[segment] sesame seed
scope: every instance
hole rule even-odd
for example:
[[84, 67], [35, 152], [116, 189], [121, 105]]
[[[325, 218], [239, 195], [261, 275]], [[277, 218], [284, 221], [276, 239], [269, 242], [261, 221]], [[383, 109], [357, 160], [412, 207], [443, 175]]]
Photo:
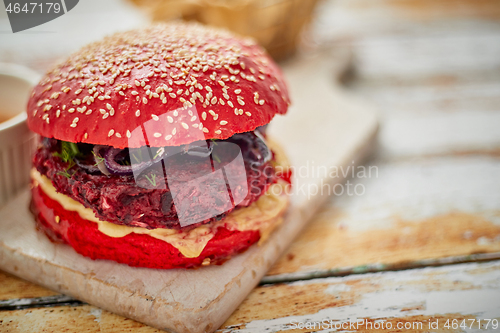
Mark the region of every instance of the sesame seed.
[[175, 135], [176, 133], [176, 129], [175, 127], [172, 131], [172, 135]]
[[260, 100], [259, 103], [259, 105], [262, 105], [266, 102], [264, 100]]
[[111, 129], [108, 133], [108, 137], [111, 137], [114, 133], [114, 129]]
[[165, 139], [167, 141], [171, 139], [172, 138], [172, 134], [171, 136], [170, 134], [166, 136]]
[[75, 108], [72, 108], [68, 109], [68, 112], [71, 113], [75, 112]]
[[115, 135], [116, 137], [121, 138], [121, 134], [117, 132]]
[[157, 115], [153, 114], [152, 113], [152, 118], [154, 121], [158, 121], [159, 119], [159, 117]]
[[198, 118], [196, 116], [192, 116], [190, 120], [192, 122], [196, 120]]
[[226, 125], [228, 122], [224, 120], [222, 120], [221, 122], [220, 120], [220, 125]]
[[139, 111], [141, 110], [137, 110], [135, 113], [136, 117], [139, 117], [141, 112]]
[[202, 129], [204, 133], [208, 133], [209, 131], [206, 127], [202, 127], [204, 128]]
[[143, 97], [142, 101], [145, 105], [146, 103], [147, 105], [148, 101], [146, 97]]
[[206, 120], [206, 116], [207, 116], [205, 111], [203, 111], [202, 114], [202, 119], [205, 120]]
[[251, 115], [251, 113], [247, 111], [248, 112], [245, 112], [246, 115], [250, 117]]
[[217, 134], [221, 134], [221, 130], [216, 130], [215, 133]]
[[233, 103], [230, 101], [227, 102], [227, 103], [231, 108], [234, 107]]
[[240, 94], [241, 93], [241, 89], [237, 89], [235, 90], [234, 91], [235, 94]]
[[106, 112], [103, 116], [102, 118], [103, 120], [109, 117], [109, 113]]
[[188, 129], [189, 128], [187, 124], [183, 122], [181, 122], [181, 124], [184, 129]]
[[161, 133], [160, 133], [157, 132], [152, 135], [156, 138], [158, 138], [162, 136]]

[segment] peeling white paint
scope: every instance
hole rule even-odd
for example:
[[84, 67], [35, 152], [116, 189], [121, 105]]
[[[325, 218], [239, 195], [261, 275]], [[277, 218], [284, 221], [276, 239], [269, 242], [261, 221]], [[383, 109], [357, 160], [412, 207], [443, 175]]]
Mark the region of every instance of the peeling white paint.
[[[265, 320], [257, 320], [247, 323], [244, 329], [226, 330], [236, 333], [288, 330], [295, 328], [291, 323], [321, 322], [325, 320], [346, 321], [367, 318], [384, 320], [384, 318], [399, 318], [418, 315], [431, 316], [438, 314], [444, 314], [457, 313], [465, 315], [472, 315], [479, 319], [491, 319], [500, 317], [500, 262], [477, 264], [479, 263], [465, 264], [436, 268], [427, 268], [396, 272], [388, 272], [336, 278], [317, 279], [309, 281], [301, 281], [289, 284], [290, 286], [309, 285], [328, 282], [332, 284], [326, 288], [325, 292], [333, 294], [350, 290], [346, 287], [346, 281], [361, 280], [379, 285], [380, 289], [376, 291], [362, 294], [360, 301], [352, 305], [322, 309], [316, 313]], [[433, 287], [432, 280], [437, 285], [444, 282], [459, 282], [472, 285], [466, 290], [462, 290], [458, 287], [452, 287], [445, 290], [431, 290], [438, 287]], [[422, 308], [409, 311], [402, 311], [402, 309], [415, 306], [415, 304], [422, 304]]]
[[332, 206], [337, 208], [345, 214], [337, 220], [339, 224], [353, 230], [364, 230], [374, 228], [388, 228], [398, 217], [407, 220], [418, 220], [452, 212], [463, 212], [483, 216], [491, 222], [500, 224], [500, 215], [498, 209], [500, 198], [500, 159], [482, 156], [477, 157], [443, 157], [422, 160], [378, 165], [378, 177], [354, 180], [354, 184], [362, 184], [366, 191], [362, 196], [350, 196], [346, 195], [334, 198], [331, 202]]
[[335, 285], [330, 285], [325, 289], [325, 293], [333, 295], [337, 295], [341, 292], [351, 291], [351, 287], [349, 285], [343, 284], [333, 284]]
[[102, 314], [102, 309], [98, 308], [92, 308], [90, 311], [90, 315], [92, 315], [96, 318], [93, 320], [99, 323], [100, 323]]

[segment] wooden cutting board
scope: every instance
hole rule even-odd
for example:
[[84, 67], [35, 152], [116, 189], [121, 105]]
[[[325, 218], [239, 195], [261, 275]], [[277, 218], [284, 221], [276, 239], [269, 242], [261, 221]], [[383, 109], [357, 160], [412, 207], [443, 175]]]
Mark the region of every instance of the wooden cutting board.
[[265, 273], [300, 231], [327, 196], [329, 191], [325, 190], [321, 193], [320, 187], [342, 183], [344, 179], [341, 171], [337, 178], [327, 178], [325, 173], [313, 172], [323, 166], [348, 169], [356, 166], [369, 149], [377, 132], [377, 121], [373, 111], [341, 90], [335, 79], [348, 64], [348, 56], [336, 57], [330, 52], [322, 52], [314, 56], [298, 57], [283, 66], [288, 80], [294, 105], [285, 117], [276, 117], [270, 128], [270, 135], [282, 144], [296, 170], [292, 203], [283, 223], [264, 244], [252, 247], [244, 253], [233, 258], [221, 266], [205, 267], [195, 270], [161, 270], [134, 268], [108, 261], [94, 261], [79, 255], [66, 245], [52, 243], [42, 234], [36, 231], [33, 219], [28, 210], [29, 195], [28, 190], [6, 205], [0, 212], [0, 269], [51, 289], [74, 297], [107, 310], [161, 329], [176, 332], [212, 332], [220, 326], [258, 283]]

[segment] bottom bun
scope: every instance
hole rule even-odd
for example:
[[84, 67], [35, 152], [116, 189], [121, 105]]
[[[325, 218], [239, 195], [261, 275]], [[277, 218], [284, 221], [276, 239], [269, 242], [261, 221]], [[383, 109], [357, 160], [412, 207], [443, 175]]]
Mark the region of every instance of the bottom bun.
[[[65, 209], [61, 203], [46, 193], [38, 181], [33, 179], [31, 209], [37, 222], [38, 228], [44, 231], [52, 241], [68, 243], [76, 252], [92, 259], [106, 259], [136, 267], [142, 267], [163, 269], [180, 268], [192, 268], [206, 265], [221, 264], [232, 256], [245, 250], [260, 239], [266, 237], [281, 221], [288, 202], [288, 198], [285, 193], [281, 193], [279, 199], [283, 204], [277, 210], [275, 203], [268, 200], [273, 200], [273, 195], [264, 195], [256, 202], [249, 207], [238, 209], [226, 217], [228, 221], [235, 220], [242, 221], [255, 219], [255, 213], [262, 212], [262, 223], [257, 223], [255, 229], [247, 226], [238, 230], [232, 225], [222, 223], [213, 229], [213, 236], [206, 244], [200, 254], [195, 257], [186, 257], [175, 247], [169, 243], [146, 234], [136, 233], [129, 233], [122, 237], [111, 237], [100, 231], [97, 223], [84, 218], [77, 211]], [[237, 218], [231, 216], [233, 213]], [[73, 204], [81, 205], [75, 202]]]

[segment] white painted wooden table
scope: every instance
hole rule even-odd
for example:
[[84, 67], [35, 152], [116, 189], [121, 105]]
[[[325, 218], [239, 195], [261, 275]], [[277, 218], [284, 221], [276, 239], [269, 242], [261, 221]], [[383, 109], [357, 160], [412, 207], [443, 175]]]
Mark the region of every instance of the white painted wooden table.
[[[366, 165], [377, 171], [369, 177], [356, 176], [348, 181], [364, 190], [363, 194], [333, 196], [302, 234], [263, 279], [263, 284], [255, 289], [218, 331], [223, 332], [302, 332], [333, 331], [335, 326], [353, 319], [364, 320], [363, 325], [346, 331], [377, 331], [367, 325], [379, 323], [379, 331], [450, 332], [495, 332], [492, 320], [486, 328], [487, 319], [500, 320], [500, 4], [497, 0], [339, 0], [324, 2], [319, 9], [308, 45], [333, 45], [343, 52], [349, 48], [353, 55], [353, 72], [345, 75], [345, 89], [377, 107], [381, 120], [378, 148]], [[41, 297], [38, 302], [47, 301], [52, 307], [35, 307], [0, 312], [0, 331], [22, 332], [66, 330], [72, 332], [156, 331], [151, 328], [90, 306], [56, 296], [55, 300], [47, 298], [55, 293], [7, 275], [0, 275], [0, 300]], [[311, 327], [314, 323], [326, 321], [331, 327]], [[454, 321], [459, 324], [466, 320], [467, 328], [453, 326]]]

